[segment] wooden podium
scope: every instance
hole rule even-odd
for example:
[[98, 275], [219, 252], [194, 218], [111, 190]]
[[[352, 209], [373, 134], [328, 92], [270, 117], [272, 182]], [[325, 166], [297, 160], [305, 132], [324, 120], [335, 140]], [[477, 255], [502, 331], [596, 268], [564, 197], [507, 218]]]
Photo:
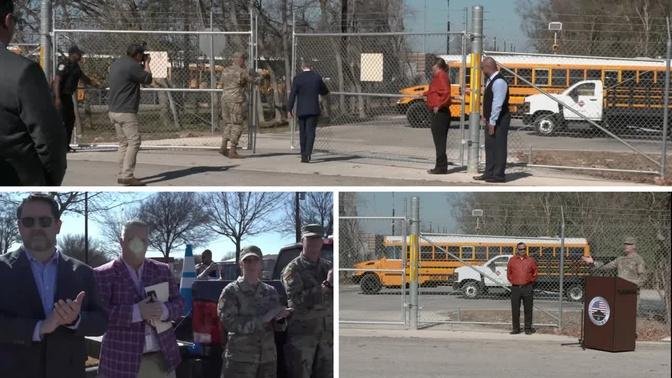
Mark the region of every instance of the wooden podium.
[[612, 352], [635, 351], [636, 330], [637, 296], [638, 289], [636, 285], [626, 280], [615, 277], [586, 277], [585, 284], [583, 330], [582, 347]]

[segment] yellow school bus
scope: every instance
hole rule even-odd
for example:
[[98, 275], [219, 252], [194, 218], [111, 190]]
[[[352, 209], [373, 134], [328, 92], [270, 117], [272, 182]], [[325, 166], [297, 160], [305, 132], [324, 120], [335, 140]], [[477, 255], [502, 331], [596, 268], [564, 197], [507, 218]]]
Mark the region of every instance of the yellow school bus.
[[[559, 259], [561, 247], [560, 239], [550, 238], [516, 237], [508, 236], [457, 235], [447, 235], [443, 236], [430, 236], [420, 239], [419, 248], [418, 284], [426, 286], [453, 285], [455, 269], [465, 264], [451, 255], [457, 256], [469, 265], [479, 265], [498, 255], [512, 255], [518, 243], [523, 242], [527, 245], [527, 254], [539, 260], [552, 261]], [[403, 236], [386, 236], [382, 239], [386, 254], [378, 259], [360, 262], [354, 265], [355, 272], [353, 276], [354, 282], [360, 285], [363, 292], [367, 294], [377, 293], [384, 287], [402, 287], [402, 254]], [[585, 238], [565, 238], [565, 258], [574, 261], [591, 254], [589, 243]], [[405, 281], [408, 285], [410, 272], [409, 257], [409, 240], [407, 240]]]
[[[538, 93], [537, 89], [521, 80], [519, 76], [550, 93], [558, 94], [576, 83], [585, 80], [602, 80], [606, 88], [632, 84], [651, 89], [646, 97], [634, 96], [627, 105], [631, 107], [642, 107], [661, 106], [663, 93], [665, 73], [665, 61], [658, 59], [599, 58], [593, 57], [565, 56], [538, 54], [494, 53], [490, 55], [501, 65], [515, 72], [518, 77], [505, 70], [499, 70], [509, 83], [509, 107], [513, 117], [522, 117], [525, 112], [524, 105], [525, 97]], [[398, 109], [406, 114], [409, 124], [413, 127], [427, 127], [429, 114], [422, 95], [428, 88], [428, 84], [404, 88], [399, 91], [404, 97], [397, 102]], [[451, 94], [453, 101], [450, 109], [453, 118], [459, 118], [462, 98], [460, 75], [462, 57], [458, 55], [442, 55], [449, 67], [449, 75], [452, 83]], [[468, 55], [466, 65], [466, 89], [470, 82], [471, 60]], [[465, 116], [469, 115], [471, 111], [469, 96], [465, 96]]]

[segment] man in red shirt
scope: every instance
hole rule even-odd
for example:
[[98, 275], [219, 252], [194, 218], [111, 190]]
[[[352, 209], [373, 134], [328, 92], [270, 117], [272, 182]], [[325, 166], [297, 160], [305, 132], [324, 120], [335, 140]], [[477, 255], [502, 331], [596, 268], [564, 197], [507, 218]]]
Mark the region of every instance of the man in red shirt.
[[435, 167], [427, 171], [430, 174], [448, 174], [448, 163], [446, 151], [448, 131], [450, 127], [451, 116], [450, 112], [451, 98], [451, 85], [448, 73], [449, 68], [446, 62], [441, 58], [437, 57], [432, 67], [433, 77], [428, 89], [425, 93], [427, 106], [432, 113], [431, 129], [435, 148], [436, 158]]
[[524, 308], [524, 329], [526, 334], [531, 334], [536, 331], [532, 326], [533, 304], [533, 287], [537, 277], [537, 265], [535, 259], [526, 254], [526, 244], [521, 242], [517, 244], [517, 254], [510, 258], [507, 267], [507, 276], [508, 280], [511, 284], [512, 328], [511, 334], [520, 334], [520, 303], [522, 298]]

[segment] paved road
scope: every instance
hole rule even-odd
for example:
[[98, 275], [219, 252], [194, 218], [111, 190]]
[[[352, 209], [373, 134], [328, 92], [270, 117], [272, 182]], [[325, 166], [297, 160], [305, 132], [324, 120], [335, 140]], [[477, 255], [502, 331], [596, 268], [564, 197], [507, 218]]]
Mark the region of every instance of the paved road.
[[445, 331], [440, 335], [424, 334], [420, 331], [412, 333], [413, 337], [402, 336], [384, 337], [386, 331], [380, 331], [375, 335], [359, 330], [349, 330], [340, 333], [340, 377], [384, 377], [388, 378], [425, 377], [482, 377], [517, 378], [532, 377], [536, 378], [595, 377], [670, 377], [670, 344], [639, 343], [634, 352], [612, 353], [590, 350], [583, 350], [577, 346], [562, 346], [562, 342], [574, 342], [569, 338], [554, 338], [542, 335], [479, 335], [475, 333], [455, 334]]

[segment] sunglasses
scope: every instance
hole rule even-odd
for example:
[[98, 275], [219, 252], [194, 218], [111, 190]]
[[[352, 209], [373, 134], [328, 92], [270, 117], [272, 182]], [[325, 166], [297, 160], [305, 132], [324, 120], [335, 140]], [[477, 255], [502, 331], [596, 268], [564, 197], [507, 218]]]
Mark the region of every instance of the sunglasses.
[[525, 248], [517, 248], [518, 251], [525, 251]]
[[37, 224], [42, 228], [46, 228], [51, 227], [54, 222], [54, 218], [50, 217], [24, 217], [20, 219], [22, 225], [27, 228], [33, 228]]

